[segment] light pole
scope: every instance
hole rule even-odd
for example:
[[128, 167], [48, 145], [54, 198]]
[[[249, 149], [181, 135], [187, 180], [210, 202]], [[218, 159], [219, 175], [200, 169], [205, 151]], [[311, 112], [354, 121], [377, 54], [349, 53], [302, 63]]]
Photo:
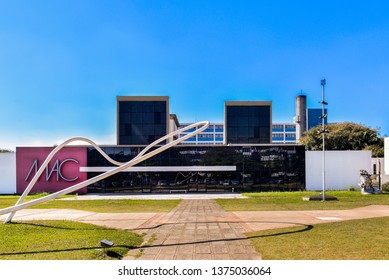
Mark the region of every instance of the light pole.
[[328, 104], [324, 99], [324, 90], [326, 82], [326, 79], [322, 79], [321, 81], [322, 91], [322, 102], [321, 100], [322, 106], [322, 113], [320, 117], [322, 120], [322, 129], [321, 131], [322, 137], [323, 157], [322, 155], [323, 161], [323, 169], [322, 188], [322, 201], [324, 201], [326, 200], [325, 193], [325, 186], [326, 182], [325, 171], [326, 165], [325, 167], [326, 162], [325, 157], [325, 133], [327, 132], [325, 129], [325, 119], [327, 118], [327, 114], [325, 112], [325, 105], [329, 105]]

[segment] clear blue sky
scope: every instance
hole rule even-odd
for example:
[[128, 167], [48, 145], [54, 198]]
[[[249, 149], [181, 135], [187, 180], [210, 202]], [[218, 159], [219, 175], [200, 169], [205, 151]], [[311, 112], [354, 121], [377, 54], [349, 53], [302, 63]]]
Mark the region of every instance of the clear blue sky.
[[307, 95], [309, 107], [320, 107], [321, 92], [320, 79], [327, 78], [326, 92], [330, 122], [352, 121], [380, 129], [381, 135], [389, 135], [389, 1], [217, 1], [213, 0], [141, 1], [4, 1], [0, 0], [0, 147], [11, 149], [20, 146], [58, 144], [69, 137], [78, 136], [90, 137], [100, 144], [114, 144], [116, 127], [116, 95], [170, 95], [170, 112], [177, 114], [181, 123], [204, 120], [223, 121], [223, 101], [228, 100], [269, 100], [273, 102], [273, 121], [292, 121], [295, 111], [295, 97], [302, 91]]

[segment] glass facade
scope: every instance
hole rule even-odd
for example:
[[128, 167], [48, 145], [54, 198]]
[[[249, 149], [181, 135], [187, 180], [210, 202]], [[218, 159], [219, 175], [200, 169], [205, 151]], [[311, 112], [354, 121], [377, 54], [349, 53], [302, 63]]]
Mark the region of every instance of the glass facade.
[[[215, 124], [211, 123], [208, 128], [201, 133], [196, 136], [184, 141], [182, 144], [193, 144], [206, 145], [215, 144], [213, 145], [219, 144], [223, 144], [223, 137], [224, 125], [219, 123]], [[179, 135], [182, 137], [195, 130], [196, 129], [189, 129]], [[183, 128], [193, 123], [183, 123], [181, 124], [180, 124], [179, 128]]]
[[273, 134], [275, 132], [284, 132], [284, 125], [282, 124], [273, 124], [272, 126], [272, 130]]
[[[236, 171], [219, 171], [151, 172], [122, 172], [87, 187], [89, 192], [160, 192], [183, 191], [191, 192], [236, 191], [260, 191], [305, 190], [305, 150], [303, 146], [283, 145], [262, 146], [258, 145], [248, 146], [184, 146], [174, 147], [143, 162], [137, 166], [148, 167], [175, 166], [179, 167], [186, 166], [199, 166], [203, 167], [232, 166], [236, 167]], [[118, 161], [125, 162], [135, 157], [144, 147], [102, 147], [109, 156]], [[87, 157], [89, 167], [112, 166], [93, 148], [88, 148]], [[100, 173], [88, 172], [88, 178], [94, 177]]]
[[296, 143], [296, 125], [294, 124], [280, 123], [276, 124], [272, 124], [272, 142], [281, 144], [282, 143]]
[[226, 144], [264, 144], [271, 143], [271, 106], [267, 105], [256, 106], [236, 105], [226, 105]]
[[119, 101], [118, 110], [118, 145], [147, 145], [164, 136], [168, 133], [167, 128], [167, 105], [166, 101]]
[[[224, 144], [224, 134], [223, 136], [224, 128], [223, 130], [224, 125], [219, 123], [220, 124], [215, 124], [211, 123], [208, 128], [203, 133], [189, 139], [183, 142], [182, 144], [218, 144]], [[292, 123], [277, 123], [272, 125], [272, 142], [280, 144], [291, 143], [296, 143], [296, 125]], [[184, 136], [188, 133], [194, 131], [194, 129], [191, 129], [180, 134], [180, 138]], [[193, 123], [182, 123], [179, 128], [182, 128]]]

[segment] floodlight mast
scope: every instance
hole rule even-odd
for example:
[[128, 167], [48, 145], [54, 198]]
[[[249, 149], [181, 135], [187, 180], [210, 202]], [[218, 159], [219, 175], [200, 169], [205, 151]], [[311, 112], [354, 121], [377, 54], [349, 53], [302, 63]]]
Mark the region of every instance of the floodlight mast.
[[326, 177], [326, 173], [325, 171], [326, 167], [325, 148], [325, 136], [326, 132], [325, 127], [325, 119], [327, 118], [327, 114], [325, 112], [325, 105], [329, 105], [327, 104], [329, 103], [325, 102], [324, 96], [326, 81], [326, 79], [322, 79], [321, 81], [322, 91], [322, 102], [321, 100], [322, 106], [322, 113], [321, 117], [322, 121], [322, 130], [321, 132], [322, 136], [322, 140], [323, 156], [322, 154], [323, 161], [322, 190], [322, 201], [325, 201], [325, 193]]

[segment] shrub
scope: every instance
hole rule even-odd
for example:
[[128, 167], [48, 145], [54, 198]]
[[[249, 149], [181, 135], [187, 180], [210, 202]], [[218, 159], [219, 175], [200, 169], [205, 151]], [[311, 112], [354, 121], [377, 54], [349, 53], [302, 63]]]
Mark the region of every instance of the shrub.
[[387, 192], [389, 192], [389, 182], [385, 182], [387, 183], [382, 184], [382, 191]]

